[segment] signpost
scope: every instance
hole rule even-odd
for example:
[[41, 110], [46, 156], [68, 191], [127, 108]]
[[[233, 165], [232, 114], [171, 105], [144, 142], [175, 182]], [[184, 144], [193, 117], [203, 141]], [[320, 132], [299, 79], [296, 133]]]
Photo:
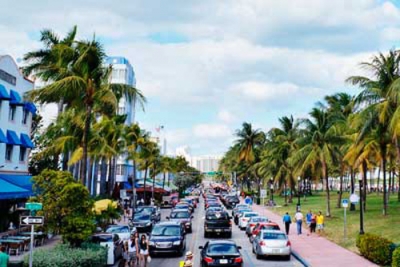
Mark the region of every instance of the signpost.
[[30, 210], [32, 216], [21, 216], [20, 219], [20, 225], [31, 225], [31, 235], [30, 246], [29, 263], [29, 267], [33, 267], [33, 252], [34, 232], [34, 225], [43, 225], [44, 221], [44, 217], [42, 216], [34, 216], [38, 210], [42, 210], [42, 203], [37, 203], [31, 202], [33, 203], [26, 203], [25, 207]]
[[263, 206], [265, 202], [264, 201], [264, 200], [267, 196], [267, 190], [265, 189], [261, 189], [260, 192], [260, 196], [262, 200], [262, 202]]
[[348, 207], [349, 203], [348, 199], [342, 199], [342, 206], [344, 209], [344, 239], [346, 239], [346, 230], [347, 226], [346, 223], [347, 225], [346, 211]]

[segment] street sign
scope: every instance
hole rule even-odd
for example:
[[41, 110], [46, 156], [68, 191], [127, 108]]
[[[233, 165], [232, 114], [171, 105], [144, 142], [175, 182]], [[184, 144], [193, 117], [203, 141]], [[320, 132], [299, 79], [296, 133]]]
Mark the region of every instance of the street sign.
[[263, 189], [261, 189], [260, 192], [260, 196], [261, 198], [265, 198], [267, 195], [267, 190]]
[[43, 225], [44, 223], [44, 217], [42, 216], [20, 216], [20, 225], [24, 226], [25, 225]]
[[31, 210], [31, 211], [35, 211], [42, 210], [43, 205], [41, 204], [43, 203], [37, 203], [33, 202], [31, 203], [27, 203], [25, 204], [25, 208]]
[[358, 195], [353, 193], [353, 194], [350, 195], [350, 202], [354, 204], [357, 204], [359, 201], [359, 197]]
[[348, 208], [349, 203], [348, 200], [349, 199], [342, 199], [342, 207], [344, 208]]

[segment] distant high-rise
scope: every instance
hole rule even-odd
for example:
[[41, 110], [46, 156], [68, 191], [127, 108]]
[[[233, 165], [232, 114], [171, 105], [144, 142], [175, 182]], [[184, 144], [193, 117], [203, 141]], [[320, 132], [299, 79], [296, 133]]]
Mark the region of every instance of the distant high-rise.
[[219, 167], [219, 163], [221, 159], [221, 156], [200, 156], [196, 157], [191, 157], [191, 166], [202, 172], [210, 172], [217, 171]]

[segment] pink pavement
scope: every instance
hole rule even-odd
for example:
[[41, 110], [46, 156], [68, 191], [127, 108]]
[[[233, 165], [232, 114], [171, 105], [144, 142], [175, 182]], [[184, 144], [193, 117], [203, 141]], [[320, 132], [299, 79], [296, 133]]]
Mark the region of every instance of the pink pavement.
[[[292, 251], [304, 259], [309, 266], [318, 267], [342, 267], [349, 266], [362, 267], [379, 266], [373, 263], [372, 263], [361, 256], [346, 249], [314, 233], [310, 236], [307, 236], [308, 230], [303, 227], [302, 235], [297, 235], [296, 224], [292, 222], [289, 233], [289, 238], [292, 245]], [[268, 208], [253, 204], [252, 208], [261, 215], [265, 216], [270, 220], [279, 224], [281, 229], [285, 229], [281, 216], [276, 214]], [[289, 212], [293, 220], [294, 215], [293, 212]]]

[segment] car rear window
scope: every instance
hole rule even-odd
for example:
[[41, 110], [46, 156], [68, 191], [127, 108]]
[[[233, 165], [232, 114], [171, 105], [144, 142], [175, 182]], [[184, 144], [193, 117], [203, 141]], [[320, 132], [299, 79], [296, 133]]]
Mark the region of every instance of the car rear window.
[[150, 220], [150, 216], [147, 214], [138, 214], [134, 215], [134, 220]]
[[107, 234], [108, 233], [129, 233], [129, 228], [125, 226], [111, 226], [106, 229]]
[[263, 217], [254, 217], [250, 220], [253, 222], [267, 222], [268, 221], [267, 218]]
[[153, 230], [151, 234], [153, 236], [179, 236], [180, 234], [180, 226], [176, 226], [172, 225], [173, 226], [168, 226], [156, 225]]
[[259, 215], [256, 213], [248, 213], [243, 215], [245, 216], [243, 217], [247, 217], [245, 218], [250, 217], [254, 217]]
[[264, 233], [263, 234], [263, 239], [272, 240], [286, 240], [286, 238], [285, 234], [281, 233], [270, 233], [266, 232]]
[[280, 227], [277, 225], [264, 225], [259, 228], [262, 230], [280, 230]]
[[227, 254], [237, 254], [238, 252], [238, 251], [237, 247], [233, 244], [210, 244], [208, 247], [207, 252], [210, 254], [224, 255]]
[[218, 220], [222, 219], [225, 220], [229, 219], [229, 217], [227, 213], [225, 212], [208, 212], [206, 215], [207, 220]]
[[190, 213], [188, 212], [174, 212], [173, 214], [172, 212], [170, 217], [173, 218], [188, 218], [190, 217]]

